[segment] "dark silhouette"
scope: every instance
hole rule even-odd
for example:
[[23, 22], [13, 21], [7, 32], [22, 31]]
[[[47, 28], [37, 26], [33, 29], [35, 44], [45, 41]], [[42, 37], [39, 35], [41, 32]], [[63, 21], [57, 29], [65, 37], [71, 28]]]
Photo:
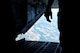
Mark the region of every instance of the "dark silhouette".
[[48, 4], [44, 15], [46, 17], [47, 21], [51, 22], [49, 18], [50, 15], [52, 20], [52, 16], [51, 7], [54, 1], [55, 0], [48, 0]]
[[[26, 0], [5, 0], [4, 2], [3, 0], [3, 5], [2, 6], [4, 7], [0, 7], [3, 9], [1, 11], [3, 12], [0, 14], [4, 15], [0, 17], [2, 17], [1, 21], [2, 19], [1, 24], [2, 22], [1, 27], [2, 25], [1, 34], [2, 32], [1, 36], [2, 34], [1, 40], [2, 38], [1, 42], [2, 46], [1, 44], [2, 47], [1, 50], [2, 48], [2, 53], [5, 53], [6, 50], [6, 53], [17, 53], [18, 48], [17, 50], [16, 47], [16, 43], [15, 39], [17, 35], [15, 34], [22, 29], [19, 28], [22, 28], [25, 23], [26, 23], [25, 20], [26, 22], [25, 16], [26, 18], [25, 14], [26, 16]], [[23, 25], [19, 25], [22, 23]], [[16, 20], [17, 20], [17, 21], [16, 22]]]
[[27, 6], [26, 8], [27, 4], [27, 1], [26, 0], [22, 1], [24, 0], [11, 0], [11, 4], [12, 12], [16, 22], [16, 33], [21, 31], [21, 30], [27, 23], [26, 24], [27, 20], [26, 16], [27, 17], [26, 13], [27, 15], [26, 11], [27, 13]]
[[[60, 7], [57, 15], [58, 17], [58, 28], [60, 32], [59, 41], [60, 39], [60, 46], [62, 50], [62, 30], [61, 25], [62, 27], [61, 22], [60, 18], [61, 20], [60, 16], [61, 12], [61, 8]], [[62, 53], [62, 51], [60, 52]]]

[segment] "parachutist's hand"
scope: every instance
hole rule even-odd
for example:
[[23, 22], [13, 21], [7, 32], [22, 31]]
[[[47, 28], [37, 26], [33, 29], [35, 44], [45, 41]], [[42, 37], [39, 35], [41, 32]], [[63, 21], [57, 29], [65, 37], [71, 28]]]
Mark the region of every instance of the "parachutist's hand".
[[46, 11], [44, 15], [46, 17], [47, 21], [51, 22], [49, 18], [50, 15], [52, 20], [52, 13], [50, 9], [50, 11]]
[[44, 16], [46, 17], [47, 21], [51, 22], [48, 15], [47, 16], [46, 12]]

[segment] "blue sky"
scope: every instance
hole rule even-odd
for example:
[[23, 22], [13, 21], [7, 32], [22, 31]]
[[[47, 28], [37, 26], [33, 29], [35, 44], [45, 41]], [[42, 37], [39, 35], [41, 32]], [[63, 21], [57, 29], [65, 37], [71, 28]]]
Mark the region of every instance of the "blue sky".
[[48, 22], [44, 16], [44, 13], [39, 20], [28, 30], [29, 31], [24, 34], [19, 34], [17, 38], [16, 37], [16, 41], [21, 39], [24, 38], [25, 38], [26, 41], [37, 41], [50, 42], [59, 42], [59, 33], [60, 33], [58, 29], [57, 22], [58, 21], [57, 18], [57, 13], [59, 9], [58, 8], [52, 9], [51, 8], [52, 11], [52, 15], [53, 19], [51, 21], [53, 22]]

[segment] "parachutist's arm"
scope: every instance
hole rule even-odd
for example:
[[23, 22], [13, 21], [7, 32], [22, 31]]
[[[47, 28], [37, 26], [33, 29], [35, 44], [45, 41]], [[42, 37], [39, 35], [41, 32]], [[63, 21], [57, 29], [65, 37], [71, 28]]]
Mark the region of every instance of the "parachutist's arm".
[[46, 17], [47, 21], [51, 22], [49, 18], [50, 15], [52, 20], [52, 16], [51, 7], [54, 1], [55, 0], [48, 0], [48, 4], [44, 15]]

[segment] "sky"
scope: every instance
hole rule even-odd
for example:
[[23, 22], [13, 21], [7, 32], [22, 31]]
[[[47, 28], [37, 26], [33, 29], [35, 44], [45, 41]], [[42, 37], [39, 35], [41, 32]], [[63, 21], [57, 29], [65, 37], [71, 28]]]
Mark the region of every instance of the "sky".
[[58, 27], [57, 20], [58, 22], [57, 13], [59, 9], [57, 8], [53, 9], [51, 9], [52, 11], [52, 15], [53, 19], [51, 19], [51, 22], [48, 22], [45, 17], [44, 14], [43, 14], [37, 22], [24, 34], [19, 34], [17, 38], [16, 39], [17, 42], [19, 40], [25, 38], [26, 41], [37, 41], [50, 42], [59, 42], [59, 37], [60, 31], [59, 33]]

